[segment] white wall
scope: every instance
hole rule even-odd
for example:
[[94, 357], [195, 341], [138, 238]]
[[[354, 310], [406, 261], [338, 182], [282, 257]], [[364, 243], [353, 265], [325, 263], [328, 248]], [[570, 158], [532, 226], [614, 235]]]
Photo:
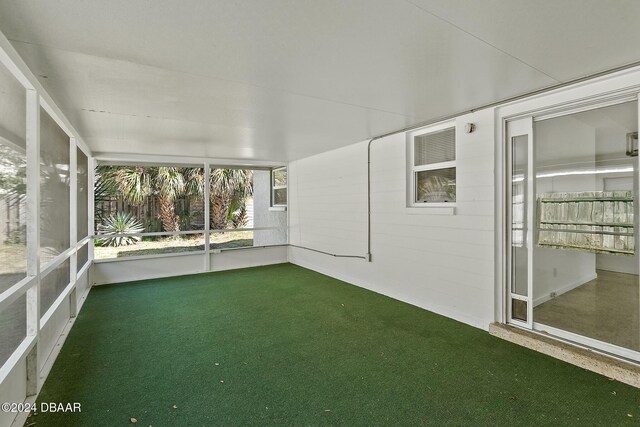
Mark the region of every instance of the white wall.
[[[17, 403], [22, 403], [25, 399], [27, 393], [26, 376], [26, 358], [21, 358], [11, 369], [10, 373], [6, 377], [0, 384], [0, 396], [2, 402]], [[17, 415], [17, 413], [0, 411], [0, 426], [10, 426]]]
[[[141, 280], [201, 273], [209, 271], [216, 271], [283, 263], [287, 262], [287, 248], [279, 246], [271, 248], [249, 248], [224, 251], [219, 253], [212, 253], [207, 255], [203, 253], [158, 256], [136, 257], [94, 261], [91, 273], [92, 284], [99, 285], [118, 283]], [[205, 269], [205, 260], [206, 256], [210, 257], [210, 269]]]
[[261, 246], [287, 243], [287, 212], [284, 210], [270, 210], [271, 200], [271, 172], [267, 171], [255, 170], [253, 177], [253, 187], [254, 191], [253, 204], [253, 209], [254, 227], [258, 228], [263, 227], [278, 227], [278, 230], [266, 230], [254, 231], [253, 238], [254, 242], [254, 246]]
[[[374, 142], [371, 150], [372, 188], [372, 263], [357, 259], [337, 258], [293, 247], [289, 248], [289, 261], [472, 325], [486, 329], [494, 319], [494, 135], [493, 110], [485, 110], [457, 118], [457, 198], [455, 215], [442, 215], [432, 209], [406, 209], [406, 142], [404, 134], [397, 134]], [[367, 141], [290, 163], [289, 176], [290, 243], [338, 254], [365, 255], [367, 250]], [[474, 122], [477, 127], [475, 133], [465, 134], [463, 128], [466, 122]]]

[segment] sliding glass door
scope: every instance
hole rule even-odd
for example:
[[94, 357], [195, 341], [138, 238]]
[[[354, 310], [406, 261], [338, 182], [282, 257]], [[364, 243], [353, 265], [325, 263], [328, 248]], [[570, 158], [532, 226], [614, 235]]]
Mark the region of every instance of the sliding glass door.
[[507, 141], [508, 185], [507, 193], [508, 275], [507, 304], [508, 322], [534, 329], [640, 361], [640, 260], [637, 247], [638, 237], [638, 104], [637, 99], [622, 99], [615, 102], [514, 121], [507, 123]]

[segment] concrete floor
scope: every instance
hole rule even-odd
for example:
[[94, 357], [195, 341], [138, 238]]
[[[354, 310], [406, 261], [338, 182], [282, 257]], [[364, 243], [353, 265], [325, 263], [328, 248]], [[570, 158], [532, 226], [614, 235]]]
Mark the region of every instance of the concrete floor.
[[639, 276], [628, 274], [601, 270], [597, 270], [598, 277], [587, 283], [540, 305], [534, 308], [533, 321], [577, 334], [638, 351], [640, 351], [640, 285]]

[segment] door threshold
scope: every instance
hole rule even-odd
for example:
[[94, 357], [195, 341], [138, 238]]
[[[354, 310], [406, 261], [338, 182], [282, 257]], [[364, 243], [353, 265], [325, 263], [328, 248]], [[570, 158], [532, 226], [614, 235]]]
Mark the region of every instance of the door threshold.
[[570, 342], [556, 338], [541, 332], [525, 330], [514, 326], [497, 323], [492, 323], [489, 328], [490, 334], [505, 340], [539, 352], [574, 365], [597, 373], [640, 389], [640, 364], [625, 360]]

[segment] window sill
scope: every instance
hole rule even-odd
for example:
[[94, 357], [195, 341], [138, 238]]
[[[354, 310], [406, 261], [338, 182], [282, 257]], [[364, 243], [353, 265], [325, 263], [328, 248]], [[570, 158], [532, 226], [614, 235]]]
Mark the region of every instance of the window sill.
[[405, 207], [406, 213], [412, 215], [455, 215], [456, 213], [455, 207], [448, 204], [433, 204], [435, 205], [423, 206]]
[[272, 206], [267, 209], [270, 211], [286, 211], [287, 209], [287, 207], [285, 206]]

